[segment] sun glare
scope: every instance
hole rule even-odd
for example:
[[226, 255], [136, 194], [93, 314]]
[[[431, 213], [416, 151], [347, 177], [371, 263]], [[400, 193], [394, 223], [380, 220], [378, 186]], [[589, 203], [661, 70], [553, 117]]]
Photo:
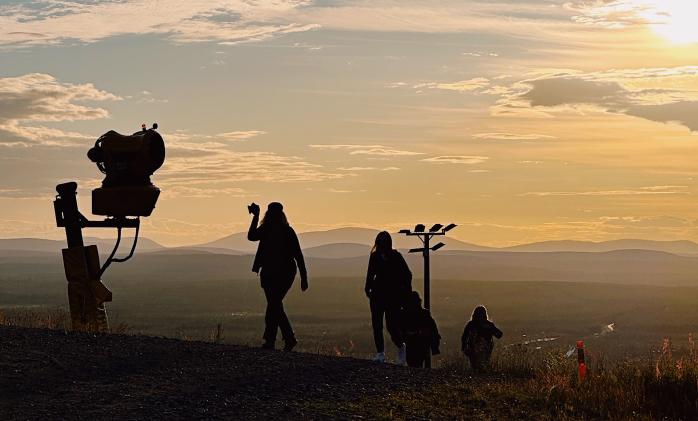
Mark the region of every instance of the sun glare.
[[640, 13], [652, 24], [650, 24], [653, 31], [670, 42], [685, 44], [698, 42], [698, 24], [696, 17], [698, 10], [698, 0], [652, 0], [649, 7]]

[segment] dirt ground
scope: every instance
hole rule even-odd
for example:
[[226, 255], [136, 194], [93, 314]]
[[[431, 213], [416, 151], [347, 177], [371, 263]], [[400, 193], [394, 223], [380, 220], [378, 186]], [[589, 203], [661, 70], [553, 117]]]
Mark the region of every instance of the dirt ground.
[[369, 361], [291, 352], [272, 351], [229, 345], [130, 335], [97, 335], [50, 330], [0, 327], [0, 411], [3, 420], [58, 419], [117, 419], [121, 420], [160, 419], [442, 419], [449, 418], [474, 419], [547, 418], [545, 414], [529, 410], [530, 406], [508, 396], [494, 396], [490, 399], [479, 395], [485, 381], [488, 386], [492, 379], [472, 379], [443, 370], [427, 370], [376, 364]]

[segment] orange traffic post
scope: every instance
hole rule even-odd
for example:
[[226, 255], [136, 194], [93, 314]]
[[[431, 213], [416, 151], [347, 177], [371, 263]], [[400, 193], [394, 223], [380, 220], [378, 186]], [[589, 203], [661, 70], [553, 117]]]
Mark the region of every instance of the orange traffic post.
[[580, 381], [582, 381], [585, 379], [587, 370], [586, 368], [584, 348], [584, 342], [581, 340], [577, 341], [578, 366], [578, 373]]

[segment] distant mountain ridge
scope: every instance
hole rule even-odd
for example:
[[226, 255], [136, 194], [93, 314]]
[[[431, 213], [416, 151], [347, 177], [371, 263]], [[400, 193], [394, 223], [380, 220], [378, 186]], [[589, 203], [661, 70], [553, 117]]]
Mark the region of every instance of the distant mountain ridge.
[[[372, 246], [379, 230], [367, 228], [353, 227], [347, 227], [322, 231], [314, 231], [298, 233], [300, 242], [304, 250], [332, 244], [347, 244]], [[214, 241], [194, 246], [198, 248], [226, 248], [241, 251], [253, 252], [256, 248], [256, 244], [247, 240], [247, 232], [231, 234]], [[450, 238], [444, 240], [452, 249], [474, 251], [489, 251], [496, 250], [496, 248], [477, 245]], [[394, 248], [406, 249], [420, 246], [418, 240], [393, 233]]]
[[[624, 239], [596, 242], [591, 241], [565, 240], [546, 241], [505, 247], [488, 247], [462, 241], [448, 236], [440, 239], [447, 245], [440, 253], [452, 251], [509, 252], [531, 252], [540, 253], [563, 252], [607, 252], [621, 250], [647, 250], [681, 255], [698, 256], [698, 243], [687, 240], [664, 241], [636, 239]], [[302, 246], [308, 255], [315, 257], [338, 258], [348, 258], [366, 255], [379, 231], [375, 229], [354, 227], [349, 227], [320, 231], [303, 232], [298, 234]], [[167, 247], [145, 237], [139, 238], [138, 250], [142, 252], [152, 252], [178, 254], [189, 252], [236, 255], [243, 254], [253, 254], [258, 244], [247, 240], [246, 231], [229, 235], [207, 243], [187, 246]], [[66, 246], [65, 240], [54, 240], [35, 238], [14, 238], [12, 239], [0, 239], [0, 252], [18, 251], [55, 253]], [[393, 233], [394, 247], [403, 250], [420, 246], [417, 239]], [[111, 252], [115, 239], [85, 237], [85, 244], [97, 244], [102, 253]], [[123, 238], [119, 251], [127, 251], [134, 238]]]
[[618, 250], [644, 250], [659, 251], [676, 254], [698, 254], [698, 243], [687, 240], [664, 241], [654, 240], [632, 239], [621, 239], [619, 240], [613, 240], [597, 242], [572, 240], [546, 241], [501, 248], [500, 250], [507, 251], [542, 252], [558, 252], [562, 251], [577, 252], [606, 252]]
[[[11, 238], [9, 239], [0, 239], [0, 251], [21, 251], [44, 252], [60, 252], [61, 249], [67, 247], [66, 240], [56, 240], [36, 238]], [[84, 245], [96, 244], [101, 252], [110, 252], [115, 244], [115, 239], [109, 239], [90, 237], [84, 237]], [[166, 248], [160, 244], [147, 238], [141, 237], [138, 239], [137, 250], [146, 251], [162, 250]], [[134, 237], [123, 237], [120, 246], [120, 250], [125, 250], [130, 248]]]

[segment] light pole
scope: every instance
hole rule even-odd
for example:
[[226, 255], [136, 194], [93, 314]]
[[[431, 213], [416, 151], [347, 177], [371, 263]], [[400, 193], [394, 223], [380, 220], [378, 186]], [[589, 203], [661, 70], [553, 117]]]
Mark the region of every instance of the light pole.
[[[426, 232], [424, 224], [417, 224], [413, 230], [406, 229], [398, 231], [401, 234], [418, 237], [422, 241], [423, 247], [410, 249], [408, 253], [414, 253], [421, 252], [424, 260], [424, 308], [430, 311], [430, 251], [436, 251], [446, 245], [442, 242], [430, 247], [430, 240], [436, 236], [445, 236], [447, 232], [458, 226], [455, 224], [450, 224], [444, 227], [442, 224], [435, 224]], [[431, 351], [429, 351], [426, 364], [427, 368], [431, 368]]]

